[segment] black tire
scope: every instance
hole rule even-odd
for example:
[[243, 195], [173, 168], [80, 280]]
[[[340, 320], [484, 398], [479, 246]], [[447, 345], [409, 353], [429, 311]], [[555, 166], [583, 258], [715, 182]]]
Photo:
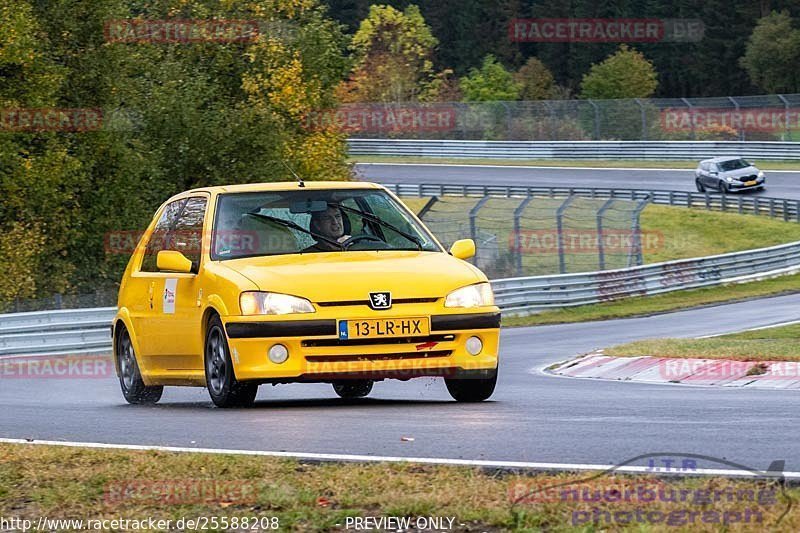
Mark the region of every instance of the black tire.
[[154, 404], [161, 399], [163, 392], [163, 386], [146, 386], [143, 381], [129, 333], [123, 325], [115, 345], [118, 375], [123, 396], [128, 403], [133, 405]]
[[723, 194], [728, 194], [731, 192], [730, 191], [727, 185], [724, 181], [720, 180], [718, 188], [719, 192]]
[[236, 379], [225, 332], [221, 321], [218, 316], [213, 316], [209, 323], [204, 346], [204, 363], [207, 388], [213, 403], [219, 408], [244, 407], [250, 406], [254, 403], [258, 388], [258, 384], [240, 382]]
[[362, 398], [368, 396], [372, 390], [374, 382], [370, 380], [342, 380], [333, 383], [333, 388], [337, 395], [345, 399], [349, 399]]
[[461, 402], [480, 402], [489, 398], [494, 392], [497, 380], [497, 372], [495, 372], [492, 377], [486, 378], [445, 378], [445, 383], [448, 391], [454, 400]]
[[698, 192], [703, 193], [706, 191], [704, 186], [702, 184], [699, 179], [696, 179], [696, 187]]

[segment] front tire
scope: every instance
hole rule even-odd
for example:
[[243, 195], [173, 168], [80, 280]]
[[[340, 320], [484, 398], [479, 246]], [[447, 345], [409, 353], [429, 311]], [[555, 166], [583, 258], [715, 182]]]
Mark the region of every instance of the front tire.
[[724, 194], [728, 194], [731, 192], [730, 191], [727, 185], [724, 181], [720, 181], [719, 186], [718, 188], [720, 193]]
[[333, 388], [338, 396], [344, 399], [353, 399], [366, 397], [372, 390], [374, 382], [369, 380], [341, 380], [333, 383]]
[[207, 388], [213, 403], [219, 408], [244, 407], [251, 406], [254, 402], [258, 389], [257, 384], [239, 382], [236, 378], [224, 329], [219, 316], [214, 316], [209, 322], [204, 351], [205, 371]]
[[163, 392], [163, 386], [146, 386], [143, 381], [130, 336], [127, 330], [123, 325], [116, 346], [116, 355], [120, 384], [123, 396], [129, 404], [138, 405], [155, 404], [161, 399]]
[[459, 402], [465, 402], [470, 403], [483, 401], [489, 398], [494, 392], [497, 380], [497, 371], [492, 376], [487, 378], [445, 378], [445, 383], [448, 391], [453, 399]]
[[699, 179], [696, 179], [696, 187], [698, 192], [703, 193], [706, 191], [704, 186], [702, 184]]

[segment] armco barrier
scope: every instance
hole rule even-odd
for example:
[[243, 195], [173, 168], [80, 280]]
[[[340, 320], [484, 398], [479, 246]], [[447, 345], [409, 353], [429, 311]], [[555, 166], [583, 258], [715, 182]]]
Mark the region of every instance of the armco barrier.
[[371, 139], [348, 139], [349, 155], [390, 156], [403, 156], [441, 158], [551, 159], [638, 159], [673, 160], [698, 160], [719, 156], [738, 156], [759, 160], [800, 160], [800, 142], [682, 141], [487, 141], [441, 140]]
[[385, 184], [388, 189], [401, 196], [418, 196], [422, 197], [445, 196], [473, 196], [516, 197], [520, 198], [533, 197], [564, 197], [574, 195], [590, 198], [606, 199], [611, 198], [635, 201], [648, 199], [651, 203], [681, 207], [697, 208], [742, 214], [751, 214], [775, 217], [788, 221], [800, 222], [800, 200], [763, 197], [764, 196], [744, 196], [737, 194], [702, 193], [682, 191], [601, 188], [479, 185], [434, 184]]
[[[666, 292], [760, 279], [785, 274], [800, 272], [800, 242], [766, 248], [694, 259], [673, 261], [618, 270], [573, 274], [491, 280], [497, 303], [506, 316], [522, 315], [549, 309], [560, 308], [612, 301], [633, 296], [653, 295]], [[67, 354], [111, 351], [110, 325], [115, 308], [99, 308], [0, 315], [0, 355]]]

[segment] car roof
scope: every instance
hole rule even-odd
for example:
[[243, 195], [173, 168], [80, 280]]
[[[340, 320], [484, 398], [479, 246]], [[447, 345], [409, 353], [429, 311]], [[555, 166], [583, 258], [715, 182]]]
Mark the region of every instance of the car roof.
[[302, 188], [297, 180], [290, 182], [275, 182], [244, 184], [236, 184], [220, 186], [198, 188], [187, 191], [174, 196], [175, 199], [181, 196], [200, 192], [214, 194], [256, 192], [306, 190], [330, 190], [353, 189], [378, 189], [383, 187], [377, 184], [368, 182], [342, 181], [305, 181]]
[[701, 163], [711, 163], [711, 162], [715, 163], [733, 160], [735, 160], [744, 159], [740, 156], [720, 156], [709, 159], [703, 160], [702, 159]]

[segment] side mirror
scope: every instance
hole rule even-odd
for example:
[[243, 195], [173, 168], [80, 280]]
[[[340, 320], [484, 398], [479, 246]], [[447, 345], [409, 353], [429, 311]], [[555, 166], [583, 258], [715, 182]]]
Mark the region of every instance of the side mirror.
[[465, 260], [474, 257], [476, 252], [475, 242], [471, 239], [462, 239], [454, 242], [450, 249], [450, 254], [459, 259]]
[[183, 253], [176, 251], [170, 251], [164, 250], [157, 253], [157, 268], [162, 271], [165, 271], [181, 273], [192, 273], [192, 261], [187, 258]]

